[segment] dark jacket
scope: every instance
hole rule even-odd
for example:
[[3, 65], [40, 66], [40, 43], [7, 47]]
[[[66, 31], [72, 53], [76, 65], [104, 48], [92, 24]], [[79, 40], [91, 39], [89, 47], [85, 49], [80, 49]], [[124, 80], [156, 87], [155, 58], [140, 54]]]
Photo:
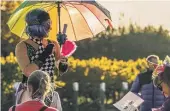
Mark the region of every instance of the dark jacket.
[[165, 102], [162, 106], [161, 111], [170, 111], [170, 97], [168, 97]]
[[139, 92], [141, 92], [141, 98], [145, 100], [144, 101], [142, 105], [140, 107], [140, 111], [151, 111], [152, 108], [157, 108], [161, 107], [165, 99], [165, 98], [160, 90], [155, 87], [154, 86], [152, 82], [152, 78], [151, 80], [152, 75], [152, 71], [147, 70], [147, 71], [138, 75], [136, 79], [133, 83], [131, 88], [131, 92], [132, 92], [138, 95]]

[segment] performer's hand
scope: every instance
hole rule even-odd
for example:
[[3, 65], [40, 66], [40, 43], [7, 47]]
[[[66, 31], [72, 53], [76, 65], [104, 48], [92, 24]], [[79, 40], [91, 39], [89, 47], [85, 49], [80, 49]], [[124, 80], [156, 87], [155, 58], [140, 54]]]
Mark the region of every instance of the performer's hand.
[[60, 59], [59, 66], [58, 67], [60, 72], [64, 73], [67, 72], [68, 68], [68, 59], [65, 57], [64, 57]]
[[63, 56], [60, 60], [60, 62], [68, 62], [68, 58], [64, 57]]
[[59, 65], [59, 71], [63, 73], [67, 72], [68, 68], [68, 63], [66, 62], [60, 62]]
[[67, 35], [65, 34], [64, 34], [61, 33], [57, 35], [57, 41], [58, 41], [60, 45], [64, 44], [67, 39]]

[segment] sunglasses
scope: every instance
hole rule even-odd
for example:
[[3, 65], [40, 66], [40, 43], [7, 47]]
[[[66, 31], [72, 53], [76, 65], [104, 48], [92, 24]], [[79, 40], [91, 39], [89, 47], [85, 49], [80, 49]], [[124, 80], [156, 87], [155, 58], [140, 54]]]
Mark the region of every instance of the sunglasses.
[[152, 62], [148, 60], [147, 63], [148, 61], [149, 65], [153, 66], [153, 68], [158, 68], [156, 67], [160, 64]]

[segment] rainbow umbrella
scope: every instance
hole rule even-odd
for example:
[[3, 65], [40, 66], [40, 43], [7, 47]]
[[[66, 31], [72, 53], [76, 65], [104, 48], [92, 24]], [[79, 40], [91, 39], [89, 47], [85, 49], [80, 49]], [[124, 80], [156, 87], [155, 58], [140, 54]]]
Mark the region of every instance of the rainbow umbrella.
[[52, 29], [49, 34], [49, 38], [53, 40], [56, 40], [56, 34], [61, 33], [61, 29], [64, 29], [64, 26], [67, 26], [67, 30], [66, 33], [69, 40], [76, 41], [82, 40], [88, 38], [94, 37], [94, 36], [102, 31], [103, 31], [109, 26], [111, 26], [111, 21], [110, 12], [102, 6], [95, 1], [31, 1], [27, 0], [22, 3], [12, 14], [7, 24], [8, 24], [9, 27], [12, 33], [13, 33], [20, 37], [27, 38], [25, 31], [26, 24], [25, 19], [26, 14], [31, 10], [38, 8], [40, 8], [46, 10], [49, 14], [52, 21]]

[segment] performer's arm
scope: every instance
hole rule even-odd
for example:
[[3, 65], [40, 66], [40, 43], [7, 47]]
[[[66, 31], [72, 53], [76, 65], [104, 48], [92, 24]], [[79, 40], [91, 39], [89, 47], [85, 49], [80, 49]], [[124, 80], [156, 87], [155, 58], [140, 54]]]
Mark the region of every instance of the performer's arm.
[[24, 42], [23, 41], [18, 44], [17, 45], [15, 51], [16, 56], [17, 60], [18, 63], [22, 71], [25, 75], [26, 76], [28, 77], [32, 72], [39, 69], [39, 68], [36, 64], [32, 63], [31, 64], [28, 56], [27, 53], [27, 48]]
[[56, 61], [57, 61], [62, 58], [61, 57], [60, 47], [58, 43], [59, 42], [54, 41], [53, 42], [55, 46], [54, 50], [55, 49], [54, 53], [55, 51], [55, 57]]
[[59, 70], [59, 71], [63, 73], [67, 72], [68, 67], [67, 58], [62, 57], [60, 50], [60, 47], [58, 43], [57, 42], [53, 42], [55, 45], [55, 52], [56, 62], [56, 66]]

